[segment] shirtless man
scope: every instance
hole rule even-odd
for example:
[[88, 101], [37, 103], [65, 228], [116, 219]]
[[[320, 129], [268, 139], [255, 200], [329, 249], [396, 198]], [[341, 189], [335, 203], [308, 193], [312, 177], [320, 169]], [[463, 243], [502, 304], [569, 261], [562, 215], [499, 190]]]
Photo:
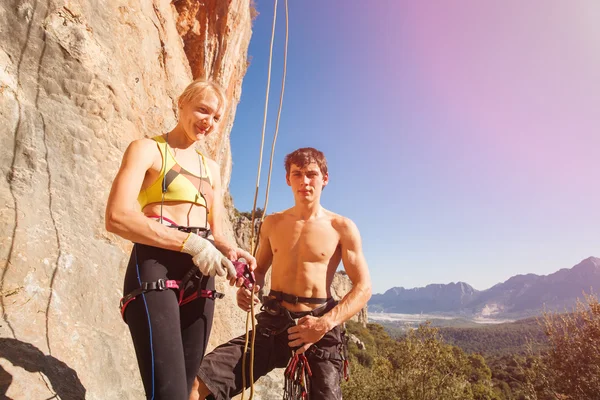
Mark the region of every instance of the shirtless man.
[[[356, 314], [365, 306], [371, 295], [370, 277], [363, 253], [358, 229], [352, 221], [323, 208], [320, 203], [321, 192], [328, 182], [327, 164], [323, 153], [313, 148], [301, 148], [286, 156], [285, 163], [287, 184], [292, 187], [295, 203], [293, 208], [266, 217], [261, 228], [255, 273], [258, 285], [262, 286], [268, 269], [272, 266], [271, 291], [263, 300], [262, 312], [257, 315], [254, 367], [254, 378], [258, 379], [275, 368], [285, 367], [293, 356], [309, 364], [312, 375], [307, 386], [293, 389], [288, 384], [287, 391], [308, 389], [310, 399], [342, 399], [340, 384], [344, 369], [345, 357], [343, 349], [345, 342], [341, 324]], [[191, 399], [228, 399], [242, 392], [242, 361], [245, 337], [241, 336], [221, 345], [204, 358]], [[351, 291], [338, 303], [331, 298], [330, 285], [341, 260], [353, 285]], [[242, 286], [237, 293], [237, 303], [245, 311], [260, 301]]]

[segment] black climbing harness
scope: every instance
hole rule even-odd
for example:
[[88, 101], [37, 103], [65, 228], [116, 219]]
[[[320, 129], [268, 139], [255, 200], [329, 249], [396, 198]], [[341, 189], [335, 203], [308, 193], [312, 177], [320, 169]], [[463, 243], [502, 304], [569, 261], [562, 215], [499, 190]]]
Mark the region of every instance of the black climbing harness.
[[[283, 400], [307, 400], [310, 396], [310, 392], [312, 372], [308, 357], [324, 360], [337, 360], [343, 362], [343, 378], [347, 381], [349, 377], [349, 371], [347, 347], [348, 339], [343, 328], [341, 334], [341, 341], [335, 348], [323, 349], [314, 344], [303, 354], [293, 354], [284, 372], [284, 389]], [[300, 312], [289, 311], [281, 305], [279, 298], [286, 298], [291, 299], [289, 294], [271, 291], [261, 307], [261, 311], [271, 316], [284, 318], [284, 323], [276, 326], [266, 326], [261, 323], [261, 313], [257, 317], [259, 324], [257, 328], [257, 333], [267, 337], [274, 337], [285, 332], [289, 328], [296, 325], [296, 320], [308, 315], [319, 317], [334, 307], [336, 303], [332, 298], [326, 299], [314, 299], [324, 304], [310, 311]], [[305, 298], [298, 297], [302, 303]]]

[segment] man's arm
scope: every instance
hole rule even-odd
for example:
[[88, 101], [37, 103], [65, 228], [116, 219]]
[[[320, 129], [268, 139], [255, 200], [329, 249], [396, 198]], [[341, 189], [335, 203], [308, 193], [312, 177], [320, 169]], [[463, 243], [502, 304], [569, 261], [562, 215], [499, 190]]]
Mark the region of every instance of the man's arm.
[[367, 264], [363, 254], [361, 238], [357, 227], [351, 220], [344, 218], [341, 229], [340, 241], [342, 253], [342, 260], [347, 274], [353, 285], [351, 290], [341, 300], [338, 305], [321, 318], [325, 319], [330, 330], [346, 321], [358, 313], [366, 305], [372, 294], [370, 276]]
[[254, 271], [257, 284], [263, 287], [266, 274], [271, 266], [273, 258], [273, 254], [269, 239], [270, 233], [273, 228], [275, 216], [267, 216], [263, 221], [260, 227], [258, 235], [259, 235], [259, 240], [256, 255], [256, 263], [257, 267], [255, 271]]

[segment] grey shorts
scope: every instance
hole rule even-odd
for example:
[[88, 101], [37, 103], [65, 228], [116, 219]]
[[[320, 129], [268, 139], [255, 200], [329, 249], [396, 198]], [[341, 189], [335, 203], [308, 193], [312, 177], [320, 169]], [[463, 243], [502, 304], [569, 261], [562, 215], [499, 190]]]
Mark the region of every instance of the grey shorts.
[[[309, 399], [314, 400], [333, 400], [342, 399], [340, 383], [344, 373], [345, 349], [346, 343], [344, 331], [338, 326], [326, 334], [322, 339], [309, 348], [306, 354], [311, 371]], [[264, 311], [257, 315], [254, 364], [254, 381], [276, 368], [282, 368], [286, 367], [293, 354], [289, 344], [287, 329], [295, 324], [294, 318], [298, 318], [309, 313], [292, 313], [284, 311], [282, 315], [272, 315], [272, 308], [271, 313]], [[227, 400], [242, 392], [242, 361], [245, 339], [244, 334], [218, 347], [203, 359], [198, 375], [217, 400]], [[249, 385], [250, 350], [248, 349], [246, 367], [246, 384]], [[316, 316], [322, 315], [337, 304], [331, 300]]]

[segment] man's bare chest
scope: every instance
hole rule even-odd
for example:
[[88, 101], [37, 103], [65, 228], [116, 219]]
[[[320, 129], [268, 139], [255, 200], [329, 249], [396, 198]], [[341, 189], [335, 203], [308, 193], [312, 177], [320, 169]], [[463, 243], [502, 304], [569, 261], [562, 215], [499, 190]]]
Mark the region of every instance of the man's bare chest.
[[271, 247], [275, 257], [289, 257], [295, 261], [306, 262], [327, 262], [335, 255], [339, 245], [339, 234], [329, 223], [323, 222], [301, 222], [297, 221], [291, 222], [287, 222], [278, 224], [277, 228], [270, 238]]

